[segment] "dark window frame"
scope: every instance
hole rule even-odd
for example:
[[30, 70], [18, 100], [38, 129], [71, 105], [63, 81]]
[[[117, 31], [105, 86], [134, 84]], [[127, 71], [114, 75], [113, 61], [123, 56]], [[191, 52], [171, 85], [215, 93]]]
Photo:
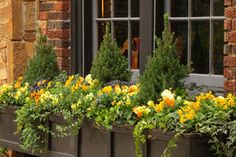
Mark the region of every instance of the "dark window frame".
[[[73, 74], [78, 73], [82, 75], [88, 74], [90, 70], [92, 63], [93, 58], [92, 39], [93, 35], [92, 29], [93, 31], [92, 24], [92, 0], [71, 0], [71, 51], [72, 49], [71, 58], [71, 70]], [[148, 56], [152, 55], [153, 47], [153, 6], [154, 0], [148, 1], [144, 0], [140, 0], [140, 56], [139, 60], [140, 64], [140, 72], [143, 72]], [[84, 4], [84, 8], [83, 7]]]

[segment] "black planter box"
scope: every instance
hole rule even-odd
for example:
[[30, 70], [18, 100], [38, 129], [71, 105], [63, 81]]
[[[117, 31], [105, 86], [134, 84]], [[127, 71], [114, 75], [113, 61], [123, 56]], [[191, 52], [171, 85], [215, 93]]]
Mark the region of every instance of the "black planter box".
[[[80, 131], [79, 135], [60, 138], [55, 138], [50, 136], [46, 136], [48, 139], [48, 150], [46, 153], [38, 154], [32, 154], [34, 155], [44, 157], [136, 157], [135, 152], [134, 139], [132, 133], [134, 128], [130, 127], [115, 127], [110, 131], [105, 131], [104, 129], [96, 127], [92, 122], [88, 121], [84, 121]], [[205, 135], [201, 137], [195, 134], [191, 134], [179, 138], [177, 142], [177, 148], [173, 151], [172, 157], [212, 157], [214, 156], [209, 150], [208, 139]], [[16, 130], [16, 125], [14, 121], [16, 117], [15, 110], [18, 108], [10, 107], [4, 110], [0, 110], [0, 146], [12, 149], [19, 152], [28, 153], [22, 151], [19, 146], [19, 135], [15, 135], [14, 133]], [[144, 157], [159, 157], [163, 152], [169, 140], [173, 137], [173, 133], [162, 133], [159, 131], [155, 130], [151, 132], [156, 138], [147, 141], [143, 146]], [[54, 131], [56, 124], [61, 124], [66, 125], [66, 123], [61, 116], [50, 116], [48, 124], [51, 129]]]

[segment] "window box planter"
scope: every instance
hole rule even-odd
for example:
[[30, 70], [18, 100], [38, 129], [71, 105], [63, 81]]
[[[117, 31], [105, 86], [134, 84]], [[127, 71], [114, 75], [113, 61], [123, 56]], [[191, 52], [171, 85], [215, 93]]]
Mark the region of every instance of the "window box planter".
[[[48, 150], [46, 153], [38, 154], [33, 154], [35, 155], [45, 157], [94, 157], [136, 157], [135, 152], [134, 139], [132, 133], [134, 128], [130, 127], [115, 127], [110, 131], [106, 131], [100, 127], [100, 128], [97, 127], [90, 121], [85, 120], [81, 128], [79, 135], [75, 136], [70, 136], [62, 138], [55, 138], [47, 135], [48, 141]], [[175, 157], [197, 157], [201, 156], [206, 157], [211, 157], [215, 156], [209, 151], [208, 139], [205, 135], [201, 137], [195, 134], [191, 134], [181, 137], [177, 142], [178, 145], [172, 156]], [[16, 117], [15, 113], [16, 107], [9, 107], [3, 110], [0, 110], [0, 146], [8, 148], [21, 152], [30, 154], [30, 152], [25, 152], [20, 149], [19, 144], [19, 135], [15, 135], [14, 133], [16, 130], [16, 125], [14, 121]], [[168, 142], [173, 136], [173, 134], [169, 132], [165, 133], [164, 134], [157, 130], [152, 131], [153, 136], [157, 136], [152, 139], [147, 141], [143, 146], [144, 157], [154, 157], [161, 156]], [[50, 116], [49, 121], [49, 125], [53, 131], [56, 124], [61, 123], [66, 125], [66, 123], [61, 116]]]
[[[20, 148], [20, 134], [15, 134], [16, 130], [16, 125], [15, 118], [16, 120], [16, 115], [15, 111], [20, 108], [18, 107], [12, 106], [8, 106], [7, 108], [0, 110], [0, 146], [3, 147], [14, 150], [15, 151], [20, 152], [31, 155], [36, 155], [38, 156], [42, 154], [35, 152], [36, 153], [32, 153], [31, 151], [25, 151]], [[48, 138], [48, 136], [44, 133], [41, 134], [42, 138]], [[46, 148], [46, 150], [48, 149], [47, 146], [41, 144], [41, 143], [38, 145], [41, 145]]]

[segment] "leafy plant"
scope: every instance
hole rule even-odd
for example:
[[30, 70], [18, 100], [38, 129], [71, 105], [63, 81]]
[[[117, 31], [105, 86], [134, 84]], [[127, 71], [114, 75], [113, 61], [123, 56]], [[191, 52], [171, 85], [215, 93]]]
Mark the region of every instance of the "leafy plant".
[[104, 36], [97, 56], [93, 62], [92, 67], [90, 73], [97, 79], [103, 82], [107, 82], [115, 80], [128, 81], [130, 80], [131, 76], [131, 71], [127, 69], [128, 67], [128, 62], [126, 58], [120, 53], [120, 48], [118, 48], [116, 41], [112, 39], [112, 37], [110, 31], [110, 27], [109, 23], [107, 23], [106, 28], [106, 32]]
[[0, 157], [8, 157], [7, 150], [6, 148], [0, 147]]
[[49, 45], [48, 45], [46, 36], [42, 35], [40, 31], [37, 38], [36, 48], [36, 52], [32, 59], [30, 61], [25, 72], [24, 77], [24, 82], [28, 82], [31, 86], [32, 85], [38, 81], [44, 79], [51, 79], [55, 76], [58, 75], [59, 71], [58, 65], [57, 63], [56, 56], [51, 46]]
[[160, 96], [161, 91], [165, 90], [166, 89], [180, 87], [181, 85], [181, 80], [189, 74], [190, 70], [187, 66], [181, 65], [178, 57], [176, 52], [176, 48], [174, 42], [174, 34], [169, 31], [168, 15], [166, 13], [164, 16], [164, 23], [165, 25], [164, 30], [162, 34], [162, 39], [157, 39], [156, 41], [157, 47], [152, 57], [150, 57], [146, 66], [145, 70], [142, 75], [140, 79], [140, 90], [139, 97], [141, 101], [145, 103], [150, 100], [156, 101]]

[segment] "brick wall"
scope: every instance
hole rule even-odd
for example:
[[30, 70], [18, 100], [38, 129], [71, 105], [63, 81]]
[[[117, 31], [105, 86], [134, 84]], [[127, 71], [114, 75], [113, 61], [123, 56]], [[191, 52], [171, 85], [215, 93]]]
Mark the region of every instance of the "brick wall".
[[225, 0], [225, 13], [224, 13], [226, 18], [224, 23], [224, 27], [225, 31], [224, 38], [225, 43], [224, 48], [224, 77], [227, 79], [224, 84], [225, 91], [228, 92], [232, 93], [236, 95], [236, 1], [234, 0]]
[[49, 42], [54, 48], [57, 56], [58, 64], [61, 70], [64, 70], [69, 71], [70, 67], [70, 0], [40, 0], [39, 18], [39, 22], [40, 28], [41, 28], [43, 33], [47, 35]]

